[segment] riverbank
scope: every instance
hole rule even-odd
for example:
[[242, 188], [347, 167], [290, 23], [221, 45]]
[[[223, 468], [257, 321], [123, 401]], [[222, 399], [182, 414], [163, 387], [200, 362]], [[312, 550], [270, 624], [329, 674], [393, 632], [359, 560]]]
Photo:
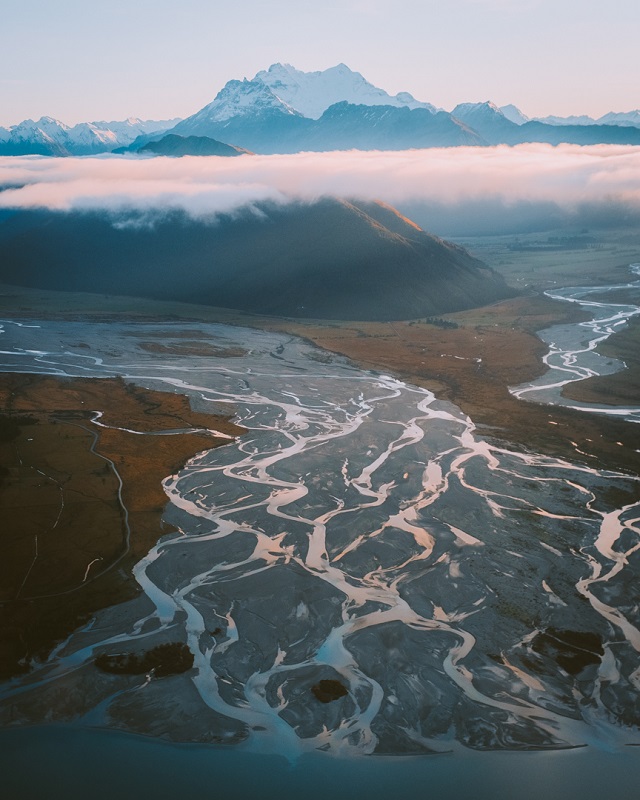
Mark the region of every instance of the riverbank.
[[[1, 499], [6, 544], [0, 569], [2, 592], [0, 603], [0, 676], [4, 679], [27, 669], [30, 659], [44, 657], [57, 642], [65, 638], [96, 611], [136, 595], [139, 591], [130, 569], [169, 529], [161, 520], [167, 499], [160, 483], [199, 451], [221, 445], [244, 432], [226, 417], [194, 412], [183, 395], [145, 390], [118, 379], [69, 379], [50, 376], [0, 373], [0, 415], [6, 418], [22, 417], [18, 435], [0, 441]], [[154, 435], [164, 431], [181, 431], [171, 435]], [[103, 412], [96, 425], [95, 411]]]
[[[0, 285], [0, 314], [44, 319], [185, 320], [223, 323], [297, 335], [328, 351], [348, 357], [362, 367], [387, 372], [409, 382], [435, 391], [438, 397], [454, 402], [478, 424], [482, 433], [525, 448], [598, 467], [638, 472], [639, 426], [596, 415], [520, 401], [509, 394], [508, 387], [532, 380], [545, 371], [542, 359], [547, 347], [535, 334], [555, 324], [577, 322], [587, 318], [576, 305], [550, 299], [535, 289], [525, 295], [482, 308], [445, 316], [453, 325], [445, 327], [422, 320], [384, 323], [299, 320], [261, 316], [201, 305], [143, 300], [137, 298], [58, 292]], [[590, 251], [585, 273], [583, 250], [552, 253], [534, 251], [523, 261], [522, 253], [508, 248], [509, 236], [503, 241], [487, 244], [487, 254], [477, 247], [473, 250], [503, 271], [513, 286], [523, 281], [525, 275], [536, 276], [540, 288], [548, 287], [557, 262], [569, 264], [561, 274], [568, 283], [623, 282], [629, 278], [628, 264], [621, 264], [618, 249]], [[621, 404], [630, 402], [624, 393], [627, 372], [598, 379], [604, 387], [619, 386]], [[619, 389], [606, 390], [611, 398]], [[614, 336], [609, 347], [618, 347]]]
[[625, 328], [599, 345], [596, 351], [603, 355], [623, 361], [626, 366], [624, 370], [611, 375], [594, 377], [566, 385], [563, 390], [563, 396], [582, 402], [596, 403], [617, 406], [636, 405], [640, 403], [640, 318], [633, 318]]
[[[348, 357], [364, 367], [388, 371], [411, 383], [433, 390], [440, 398], [452, 401], [473, 419], [482, 434], [531, 450], [598, 467], [637, 473], [640, 444], [639, 425], [556, 406], [538, 405], [518, 400], [509, 393], [508, 387], [529, 381], [545, 372], [542, 360], [547, 348], [535, 333], [553, 324], [577, 322], [586, 318], [575, 304], [562, 303], [539, 295], [518, 298], [473, 311], [447, 315], [446, 320], [457, 327], [441, 327], [421, 321], [386, 323], [335, 323], [314, 325], [290, 321], [265, 323], [274, 329], [303, 336], [322, 348]], [[628, 404], [634, 387], [627, 389], [627, 372], [597, 379], [609, 394]], [[613, 342], [612, 349], [614, 355], [619, 343]]]

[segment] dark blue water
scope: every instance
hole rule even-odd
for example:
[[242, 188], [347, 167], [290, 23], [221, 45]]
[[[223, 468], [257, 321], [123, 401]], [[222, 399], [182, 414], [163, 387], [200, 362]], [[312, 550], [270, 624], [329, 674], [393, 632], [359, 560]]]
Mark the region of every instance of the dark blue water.
[[305, 755], [294, 765], [279, 757], [247, 754], [236, 750], [194, 745], [178, 745], [112, 731], [53, 726], [0, 732], [0, 750], [2, 754], [1, 795], [8, 800], [102, 800], [144, 798], [185, 800], [189, 798], [236, 800], [302, 798], [306, 800], [405, 799], [457, 800], [464, 797], [479, 800], [634, 800], [640, 796], [640, 748], [627, 747], [621, 752], [610, 753], [587, 748], [562, 751], [518, 753], [500, 752], [468, 753], [464, 759], [443, 755], [416, 758], [376, 757], [344, 760]]

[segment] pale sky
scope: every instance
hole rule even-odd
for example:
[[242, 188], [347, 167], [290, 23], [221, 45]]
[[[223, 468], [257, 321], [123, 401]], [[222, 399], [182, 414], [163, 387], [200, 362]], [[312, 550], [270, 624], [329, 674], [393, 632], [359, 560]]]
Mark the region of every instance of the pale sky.
[[417, 98], [450, 110], [458, 103], [491, 100], [499, 105], [513, 103], [529, 116], [588, 114], [592, 116], [640, 108], [640, 59], [638, 55], [640, 0], [365, 0], [324, 0], [314, 4], [296, 0], [100, 0], [0, 0], [0, 125], [12, 125], [28, 117], [52, 116], [72, 125], [80, 121], [123, 119], [129, 116], [156, 119], [190, 115], [212, 100], [228, 79], [248, 77], [280, 60], [306, 71], [323, 69], [342, 62], [388, 92], [409, 91]]

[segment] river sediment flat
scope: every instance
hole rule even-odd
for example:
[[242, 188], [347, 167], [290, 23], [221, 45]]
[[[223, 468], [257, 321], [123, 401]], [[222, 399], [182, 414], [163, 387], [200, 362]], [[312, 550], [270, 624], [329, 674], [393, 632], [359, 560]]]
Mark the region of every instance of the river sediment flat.
[[[3, 365], [15, 371], [124, 378], [125, 384], [188, 394], [193, 409], [230, 408], [247, 434], [226, 446], [199, 454], [163, 481], [168, 504], [164, 519], [176, 530], [159, 540], [133, 568], [141, 594], [132, 601], [102, 612], [57, 648], [52, 657], [21, 680], [3, 688], [0, 714], [4, 724], [37, 724], [45, 708], [50, 717], [189, 741], [213, 742], [294, 758], [316, 750], [340, 756], [430, 754], [456, 749], [552, 750], [582, 746], [619, 747], [637, 743], [639, 622], [632, 588], [637, 581], [638, 479], [634, 474], [549, 454], [508, 447], [485, 435], [465, 412], [428, 390], [383, 374], [367, 372], [290, 335], [216, 325], [33, 320], [34, 327], [6, 326]], [[186, 645], [193, 657], [193, 668], [166, 678], [105, 674], [96, 669], [95, 657], [140, 653], [169, 640]], [[206, 333], [214, 344], [242, 353], [222, 360], [179, 350], [185, 329]], [[327, 702], [319, 701], [317, 688], [326, 681], [343, 689]], [[142, 346], [154, 333], [168, 346], [161, 353]]]

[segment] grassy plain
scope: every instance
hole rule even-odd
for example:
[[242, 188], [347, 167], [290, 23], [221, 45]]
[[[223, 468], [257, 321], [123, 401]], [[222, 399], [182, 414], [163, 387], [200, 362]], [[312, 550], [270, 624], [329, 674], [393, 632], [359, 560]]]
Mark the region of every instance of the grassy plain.
[[[185, 396], [139, 389], [117, 379], [64, 379], [38, 375], [0, 374], [0, 413], [5, 417], [29, 415], [33, 422], [20, 426], [19, 435], [0, 443], [2, 530], [2, 559], [0, 563], [0, 677], [7, 677], [25, 668], [31, 658], [42, 656], [97, 610], [134, 595], [137, 591], [130, 569], [167, 531], [160, 519], [167, 500], [160, 482], [196, 453], [227, 442], [205, 432], [209, 427], [234, 436], [243, 432], [226, 418], [192, 412]], [[148, 433], [179, 428], [197, 431], [167, 436], [139, 435], [118, 428]], [[90, 411], [103, 410], [102, 424], [116, 427], [98, 427], [92, 424]]]

